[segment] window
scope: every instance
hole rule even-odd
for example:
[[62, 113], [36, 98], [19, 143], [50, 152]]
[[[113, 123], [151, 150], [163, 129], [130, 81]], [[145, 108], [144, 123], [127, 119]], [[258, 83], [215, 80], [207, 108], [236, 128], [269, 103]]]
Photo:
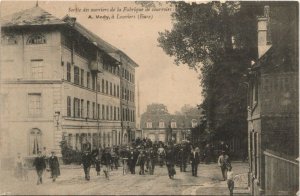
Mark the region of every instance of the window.
[[159, 128], [165, 128], [165, 124], [164, 121], [160, 120], [159, 124]]
[[68, 61], [67, 64], [67, 81], [71, 82], [71, 65]]
[[80, 117], [83, 118], [84, 116], [84, 101], [82, 98], [81, 101], [80, 108], [81, 106], [80, 113]]
[[95, 86], [96, 84], [95, 85], [96, 81], [95, 82], [96, 77], [94, 76], [92, 76], [92, 89], [95, 90]]
[[71, 117], [71, 98], [69, 95], [67, 98], [67, 116], [70, 117]]
[[74, 66], [74, 83], [79, 85], [79, 68], [76, 66]]
[[119, 85], [117, 85], [117, 96], [119, 99]]
[[42, 147], [41, 138], [42, 134], [40, 130], [35, 128], [33, 129], [31, 129], [29, 133], [29, 155], [35, 155], [39, 152], [37, 151], [43, 150], [41, 149]]
[[135, 122], [135, 110], [133, 110], [133, 122]]
[[133, 91], [132, 96], [132, 101], [135, 102], [135, 93]]
[[81, 69], [81, 86], [84, 86], [84, 71], [85, 70]]
[[110, 106], [110, 120], [113, 120], [113, 108], [114, 107]]
[[80, 99], [76, 98], [74, 98], [73, 105], [73, 116], [76, 118], [80, 117], [81, 112], [80, 109]]
[[176, 121], [172, 121], [171, 124], [171, 128], [177, 128]]
[[31, 45], [32, 44], [44, 44], [46, 43], [46, 39], [43, 35], [39, 34], [34, 34], [36, 35], [32, 35], [28, 38], [27, 43], [27, 44]]
[[90, 105], [90, 101], [87, 101], [87, 113], [86, 117], [89, 118], [89, 111]]
[[100, 119], [100, 104], [97, 104], [97, 119]]
[[116, 96], [116, 85], [114, 84], [113, 92], [113, 96]]
[[124, 99], [124, 90], [122, 86], [121, 89], [121, 98]]
[[97, 118], [96, 117], [95, 110], [95, 102], [92, 103], [92, 107], [93, 119]]
[[31, 60], [31, 75], [32, 79], [43, 79], [43, 60], [41, 59], [33, 59], [35, 60]]
[[106, 89], [105, 93], [108, 94], [108, 81], [106, 81]]
[[106, 120], [109, 120], [109, 106], [106, 106]]
[[102, 105], [102, 118], [104, 121], [105, 117], [105, 105]]
[[152, 128], [152, 122], [149, 122], [149, 120], [146, 124], [147, 129], [148, 128]]
[[90, 88], [90, 72], [87, 72], [87, 88]]
[[39, 93], [32, 93], [28, 94], [28, 107], [29, 115], [32, 117], [40, 117], [40, 116], [42, 113], [41, 95], [40, 93]]
[[2, 37], [2, 44], [5, 45], [13, 45], [17, 44], [17, 38], [13, 35], [6, 35]]
[[118, 106], [117, 111], [117, 120], [120, 120], [120, 110]]
[[112, 95], [112, 83], [110, 81], [110, 95]]
[[102, 93], [104, 93], [105, 85], [104, 79], [102, 79]]
[[116, 120], [116, 107], [114, 107], [114, 120]]
[[123, 107], [122, 112], [122, 120], [126, 121], [125, 120], [125, 109]]

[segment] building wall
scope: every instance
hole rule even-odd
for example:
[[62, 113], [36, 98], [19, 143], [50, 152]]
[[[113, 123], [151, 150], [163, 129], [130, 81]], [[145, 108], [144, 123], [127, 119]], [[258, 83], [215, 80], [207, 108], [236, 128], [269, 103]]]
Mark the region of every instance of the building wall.
[[[62, 131], [67, 141], [69, 141], [69, 145], [74, 149], [81, 150], [81, 144], [86, 138], [94, 147], [98, 146], [110, 146], [120, 144], [121, 127], [120, 116], [120, 99], [117, 94], [117, 87], [118, 85], [120, 90], [120, 77], [105, 70], [101, 73], [97, 73], [97, 82], [95, 78], [94, 90], [93, 87], [93, 76], [89, 68], [89, 60], [75, 53], [73, 56], [73, 65], [71, 64], [72, 60], [71, 50], [62, 45], [62, 61], [64, 61], [63, 77], [64, 81], [63, 88], [63, 105], [64, 105], [62, 113], [63, 114]], [[74, 117], [74, 98], [80, 99], [80, 109], [83, 109], [79, 117]], [[79, 84], [74, 84], [74, 66], [79, 67], [80, 73], [80, 80]], [[67, 97], [71, 97], [71, 115], [68, 117], [67, 110]], [[68, 81], [67, 72], [67, 66], [69, 63], [71, 67], [71, 76], [70, 81]], [[87, 114], [87, 101], [89, 101], [89, 114]], [[81, 81], [81, 72], [83, 69], [83, 84]], [[87, 79], [87, 72], [90, 76], [89, 82]], [[110, 86], [112, 86], [112, 96], [110, 93]], [[106, 88], [106, 83], [108, 83], [108, 91]], [[107, 117], [107, 106], [109, 112]], [[102, 80], [105, 82], [103, 87]], [[93, 104], [94, 106], [94, 116], [93, 113]], [[116, 93], [114, 93], [114, 85], [115, 89]], [[83, 108], [81, 105], [83, 102]], [[103, 111], [105, 112], [103, 116]]]
[[[15, 41], [12, 45], [6, 44], [2, 38], [1, 53], [2, 58], [1, 61], [1, 91], [3, 108], [2, 111], [1, 135], [5, 136], [5, 141], [1, 147], [3, 156], [16, 156], [17, 151], [25, 155], [31, 155], [32, 142], [30, 138], [30, 131], [33, 129], [39, 129], [41, 134], [41, 139], [37, 142], [40, 150], [44, 147], [49, 149], [53, 149], [55, 138], [55, 127], [53, 115], [56, 108], [60, 108], [60, 83], [58, 74], [60, 63], [60, 35], [58, 31], [47, 30], [37, 31], [22, 31], [2, 31], [3, 35], [14, 35]], [[32, 95], [37, 95], [40, 99], [40, 115], [32, 116], [29, 107]], [[40, 44], [29, 44], [28, 41], [31, 36], [38, 33], [46, 39], [46, 43]], [[37, 60], [40, 67], [39, 70], [33, 73], [33, 65]], [[37, 72], [40, 74], [36, 77]]]
[[[45, 28], [34, 31], [3, 32], [9, 34], [13, 33], [16, 43], [9, 45], [2, 44], [1, 56], [4, 56], [1, 60], [1, 78], [3, 83], [1, 94], [1, 105], [6, 106], [1, 108], [2, 119], [1, 128], [1, 136], [5, 136], [5, 141], [1, 142], [1, 154], [16, 156], [10, 153], [20, 152], [25, 156], [31, 155], [32, 142], [29, 138], [29, 132], [33, 129], [37, 129], [41, 131], [41, 137], [39, 143], [40, 150], [44, 147], [56, 150], [59, 155], [60, 149], [59, 144], [63, 137], [67, 140], [72, 148], [81, 150], [81, 146], [82, 138], [86, 138], [90, 143], [102, 146], [110, 146], [120, 144], [122, 139], [121, 116], [121, 103], [120, 99], [121, 93], [121, 87], [120, 76], [117, 74], [113, 74], [105, 70], [97, 75], [98, 79], [98, 85], [96, 81], [93, 89], [92, 78], [89, 67], [89, 62], [92, 60], [75, 53], [71, 54], [71, 50], [62, 44], [62, 34], [58, 31], [48, 29]], [[41, 97], [41, 115], [32, 118], [28, 116], [28, 96], [30, 93], [39, 94]], [[26, 42], [32, 33], [37, 33], [43, 35], [47, 43], [30, 45]], [[83, 100], [82, 114], [78, 117], [74, 117], [74, 97]], [[42, 73], [39, 78], [34, 78], [32, 72], [32, 61], [40, 61], [43, 68], [37, 71]], [[79, 84], [74, 84], [74, 66], [79, 67]], [[68, 117], [67, 108], [67, 97], [71, 97], [71, 113]], [[109, 84], [109, 88], [108, 92], [102, 90], [102, 79]], [[135, 111], [135, 105], [133, 100], [128, 103], [130, 110]], [[89, 118], [87, 118], [87, 101], [90, 101], [89, 114]], [[134, 81], [126, 85], [134, 90]], [[67, 71], [68, 63], [70, 66], [70, 80], [69, 80]], [[93, 103], [95, 103], [95, 116], [93, 117], [92, 112]], [[119, 93], [114, 93], [114, 86], [119, 87]], [[105, 106], [105, 116], [102, 115], [102, 106]], [[135, 128], [135, 122], [130, 122], [130, 127]], [[88, 83], [87, 79], [87, 73], [90, 72], [90, 79]], [[109, 114], [108, 119], [106, 113], [108, 105], [109, 107]], [[110, 84], [112, 84], [113, 91], [110, 95]], [[81, 80], [81, 74], [83, 70], [83, 83]], [[98, 103], [101, 109], [98, 110]], [[130, 71], [134, 73], [134, 68]]]
[[298, 113], [298, 74], [289, 72], [291, 73], [277, 73], [263, 74], [251, 82], [250, 86], [248, 116], [248, 131], [250, 174], [250, 185], [254, 194], [258, 195], [262, 194], [265, 186], [265, 169], [263, 152], [266, 150], [272, 150], [281, 153], [297, 157], [298, 153], [299, 138]]

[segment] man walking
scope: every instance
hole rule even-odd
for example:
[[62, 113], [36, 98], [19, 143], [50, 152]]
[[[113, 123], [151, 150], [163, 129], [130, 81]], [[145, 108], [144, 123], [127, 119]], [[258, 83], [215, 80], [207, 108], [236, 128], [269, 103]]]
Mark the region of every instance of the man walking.
[[109, 171], [111, 167], [111, 165], [113, 162], [112, 157], [110, 151], [109, 147], [108, 149], [107, 147], [102, 155], [101, 159], [101, 163], [104, 165], [103, 168], [104, 173], [107, 180], [109, 180]]
[[137, 161], [137, 165], [141, 166], [140, 167], [139, 175], [143, 175], [145, 174], [144, 169], [145, 164], [146, 160], [146, 156], [144, 150], [142, 150], [139, 155]]
[[170, 179], [173, 179], [175, 174], [176, 174], [175, 167], [174, 169], [175, 159], [175, 155], [174, 150], [172, 146], [168, 146], [167, 148], [166, 155], [166, 165], [168, 169], [168, 174]]
[[44, 157], [42, 155], [41, 151], [38, 151], [38, 155], [35, 159], [33, 165], [35, 166], [38, 178], [37, 183], [37, 185], [42, 184], [42, 178], [43, 172], [46, 168], [46, 163]]
[[51, 171], [52, 181], [55, 182], [56, 178], [60, 175], [60, 171], [59, 164], [57, 156], [55, 156], [55, 152], [53, 151], [52, 150], [51, 155], [49, 158], [49, 167]]
[[222, 151], [222, 153], [219, 157], [218, 160], [218, 164], [221, 169], [222, 175], [224, 182], [227, 178], [227, 167], [230, 166], [229, 157], [229, 156], [225, 154], [225, 151]]
[[82, 163], [85, 175], [85, 179], [88, 181], [90, 180], [90, 168], [93, 162], [93, 160], [91, 154], [90, 155], [89, 151], [84, 151], [84, 153], [82, 157]]
[[197, 176], [197, 171], [198, 165], [200, 161], [199, 150], [198, 146], [197, 148], [193, 149], [191, 153], [190, 159], [192, 168], [192, 176], [198, 177]]
[[180, 172], [186, 172], [186, 166], [187, 168], [186, 162], [187, 158], [187, 154], [184, 150], [183, 147], [181, 147], [178, 153], [178, 159], [180, 166]]

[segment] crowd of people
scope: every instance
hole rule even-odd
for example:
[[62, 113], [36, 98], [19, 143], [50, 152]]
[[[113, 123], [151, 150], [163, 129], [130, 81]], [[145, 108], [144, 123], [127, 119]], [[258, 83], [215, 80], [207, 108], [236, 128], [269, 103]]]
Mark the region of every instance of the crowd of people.
[[[166, 166], [169, 178], [173, 179], [176, 173], [176, 166], [180, 167], [180, 172], [187, 172], [187, 165], [190, 164], [192, 171], [192, 176], [198, 177], [198, 166], [201, 161], [208, 164], [212, 156], [208, 145], [201, 149], [197, 146], [195, 146], [188, 142], [186, 142], [179, 144], [175, 144], [172, 142], [165, 143], [161, 142], [153, 142], [149, 139], [144, 139], [142, 140], [138, 138], [129, 145], [123, 146], [116, 146], [101, 148], [95, 148], [91, 149], [90, 145], [86, 145], [83, 150], [81, 163], [84, 171], [85, 179], [89, 182], [90, 176], [91, 168], [95, 168], [98, 177], [100, 174], [101, 168], [106, 179], [109, 179], [109, 172], [114, 169], [117, 170], [122, 167], [124, 176], [126, 173], [135, 174], [138, 166], [138, 175], [153, 175], [155, 171], [155, 166], [162, 167]], [[51, 172], [52, 181], [55, 182], [56, 178], [60, 175], [60, 168], [58, 159], [53, 150], [50, 156], [47, 156], [46, 153], [39, 151], [38, 156], [34, 159], [33, 166], [35, 167], [37, 175], [37, 184], [42, 184], [43, 171], [47, 170]], [[221, 142], [219, 147], [220, 155], [216, 161], [221, 169], [221, 172], [223, 180], [227, 180], [230, 193], [232, 193], [234, 186], [232, 167], [230, 163], [229, 154], [229, 146]], [[16, 170], [16, 174], [25, 173], [25, 169], [21, 169], [24, 164], [18, 153]]]

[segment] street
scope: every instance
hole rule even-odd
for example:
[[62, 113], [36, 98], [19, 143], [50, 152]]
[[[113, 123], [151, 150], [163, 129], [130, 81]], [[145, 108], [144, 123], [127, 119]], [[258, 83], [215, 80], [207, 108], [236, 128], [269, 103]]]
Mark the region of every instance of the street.
[[[154, 175], [142, 175], [122, 174], [122, 166], [117, 170], [110, 171], [110, 180], [105, 179], [103, 172], [102, 170], [100, 176], [96, 176], [95, 168], [91, 168], [91, 181], [85, 181], [83, 171], [79, 166], [62, 166], [61, 171], [61, 176], [53, 183], [49, 172], [45, 172], [42, 185], [36, 185], [36, 175], [34, 170], [30, 170], [28, 175], [29, 179], [27, 182], [18, 180], [12, 177], [11, 176], [12, 171], [1, 172], [0, 194], [5, 194], [9, 195], [22, 194], [38, 195], [47, 194], [74, 195], [229, 195], [226, 182], [221, 180], [221, 173], [219, 167], [214, 163], [208, 165], [204, 164], [200, 164], [198, 168], [198, 177], [193, 177], [191, 174], [191, 169], [189, 164], [186, 172], [181, 172], [177, 166], [175, 178], [171, 180], [168, 178], [166, 166], [162, 167], [156, 166]], [[248, 195], [247, 182], [247, 178], [248, 164], [237, 162], [232, 164], [233, 170], [238, 177], [235, 183], [234, 195]], [[136, 173], [138, 173], [140, 167], [136, 167]]]

